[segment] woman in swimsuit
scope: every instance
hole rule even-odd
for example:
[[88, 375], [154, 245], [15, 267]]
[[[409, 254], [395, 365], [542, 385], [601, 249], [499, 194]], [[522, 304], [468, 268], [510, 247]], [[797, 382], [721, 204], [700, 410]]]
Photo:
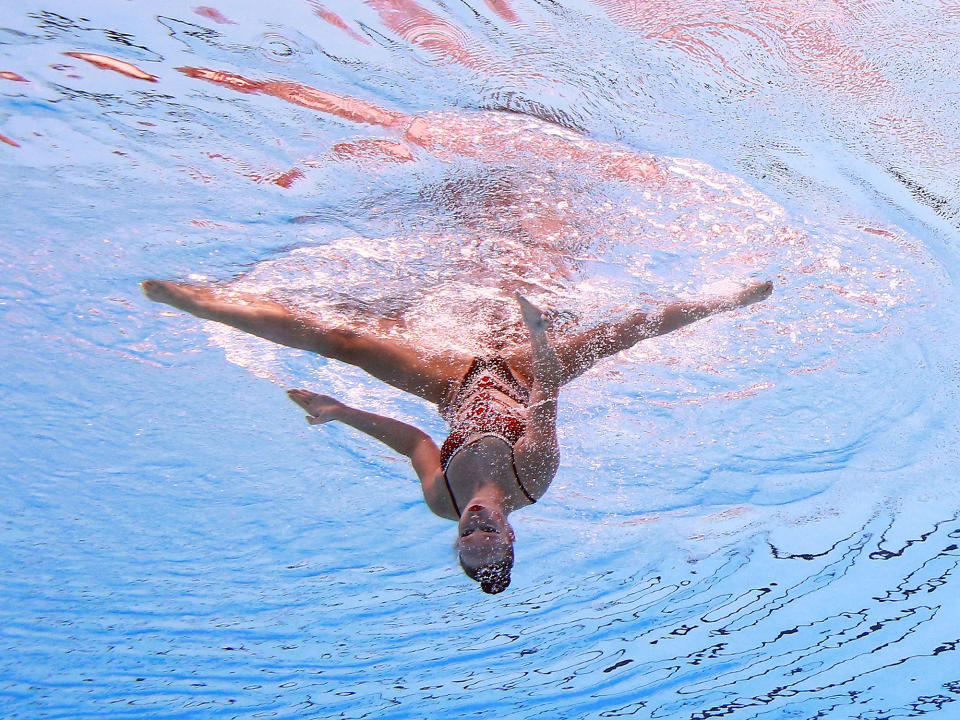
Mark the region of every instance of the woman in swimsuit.
[[396, 340], [327, 324], [318, 318], [255, 296], [224, 298], [207, 288], [184, 283], [148, 281], [141, 284], [148, 298], [174, 306], [203, 319], [214, 320], [277, 343], [309, 351], [360, 367], [373, 377], [437, 405], [452, 432], [440, 448], [427, 434], [406, 423], [344, 405], [331, 397], [300, 389], [287, 391], [291, 399], [305, 410], [310, 425], [338, 421], [360, 430], [409, 458], [420, 480], [425, 502], [436, 515], [458, 522], [457, 548], [463, 570], [489, 593], [500, 593], [509, 583], [513, 559], [514, 533], [506, 518], [511, 512], [536, 502], [547, 490], [560, 464], [555, 425], [559, 387], [581, 375], [600, 359], [628, 348], [642, 340], [664, 334], [718, 312], [742, 307], [766, 298], [772, 292], [772, 282], [756, 283], [729, 297], [668, 305], [652, 313], [638, 312], [550, 342], [547, 317], [521, 295], [516, 296], [530, 339], [529, 346], [508, 353], [476, 358], [436, 348], [418, 349]]

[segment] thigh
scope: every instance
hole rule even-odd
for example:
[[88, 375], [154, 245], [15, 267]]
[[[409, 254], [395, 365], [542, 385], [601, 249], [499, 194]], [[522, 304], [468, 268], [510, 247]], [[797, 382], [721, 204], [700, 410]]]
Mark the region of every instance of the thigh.
[[436, 348], [417, 347], [400, 340], [382, 337], [370, 332], [348, 329], [327, 329], [321, 331], [323, 338], [321, 354], [361, 368], [370, 375], [405, 392], [416, 395], [434, 404], [440, 404], [453, 387], [460, 383], [468, 369], [473, 357], [464, 353]]

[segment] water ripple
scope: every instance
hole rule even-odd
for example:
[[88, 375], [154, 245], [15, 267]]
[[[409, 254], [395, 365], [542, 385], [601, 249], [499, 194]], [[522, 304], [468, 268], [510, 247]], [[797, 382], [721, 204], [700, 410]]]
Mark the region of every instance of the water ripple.
[[[703, 3], [316, 1], [260, 7], [255, 14], [175, 2], [156, 18], [124, 2], [102, 7], [57, 1], [8, 13], [0, 33], [0, 168], [8, 211], [0, 220], [0, 316], [14, 339], [0, 356], [4, 384], [0, 538], [0, 702], [9, 717], [324, 717], [721, 718], [727, 719], [949, 717], [960, 695], [954, 613], [958, 551], [955, 229], [957, 210], [955, 71], [960, 15], [938, 6], [879, 2]], [[568, 388], [559, 407], [563, 466], [547, 498], [516, 516], [518, 562], [510, 592], [488, 599], [468, 587], [453, 558], [451, 528], [427, 515], [406, 463], [344, 428], [308, 429], [276, 385], [309, 385], [422, 426], [439, 439], [445, 428], [432, 410], [345, 368], [150, 307], [136, 289], [145, 276], [182, 277], [271, 295], [350, 326], [477, 351], [485, 342], [525, 343], [510, 294], [520, 288], [558, 310], [558, 334], [663, 300], [725, 291], [747, 276], [776, 277], [770, 302], [637, 347]]]

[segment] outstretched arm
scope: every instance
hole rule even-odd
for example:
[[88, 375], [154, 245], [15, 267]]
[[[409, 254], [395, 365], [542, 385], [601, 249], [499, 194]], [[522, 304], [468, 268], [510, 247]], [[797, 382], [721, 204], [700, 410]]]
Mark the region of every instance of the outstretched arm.
[[288, 390], [288, 396], [308, 413], [307, 420], [312, 426], [334, 421], [342, 422], [380, 441], [398, 453], [409, 458], [420, 480], [424, 496], [431, 508], [434, 509], [435, 484], [440, 470], [440, 453], [436, 445], [428, 435], [415, 427], [397, 420], [348, 406], [331, 397], [300, 389]]

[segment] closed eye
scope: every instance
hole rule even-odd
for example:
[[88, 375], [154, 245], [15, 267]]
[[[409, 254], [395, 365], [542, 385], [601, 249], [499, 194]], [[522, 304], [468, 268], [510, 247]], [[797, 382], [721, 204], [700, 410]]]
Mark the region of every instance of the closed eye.
[[[497, 528], [489, 523], [484, 523], [479, 525], [478, 529], [482, 532], [490, 533], [495, 534], [499, 532]], [[475, 528], [466, 528], [460, 532], [460, 537], [465, 537], [471, 534], [475, 531]]]

